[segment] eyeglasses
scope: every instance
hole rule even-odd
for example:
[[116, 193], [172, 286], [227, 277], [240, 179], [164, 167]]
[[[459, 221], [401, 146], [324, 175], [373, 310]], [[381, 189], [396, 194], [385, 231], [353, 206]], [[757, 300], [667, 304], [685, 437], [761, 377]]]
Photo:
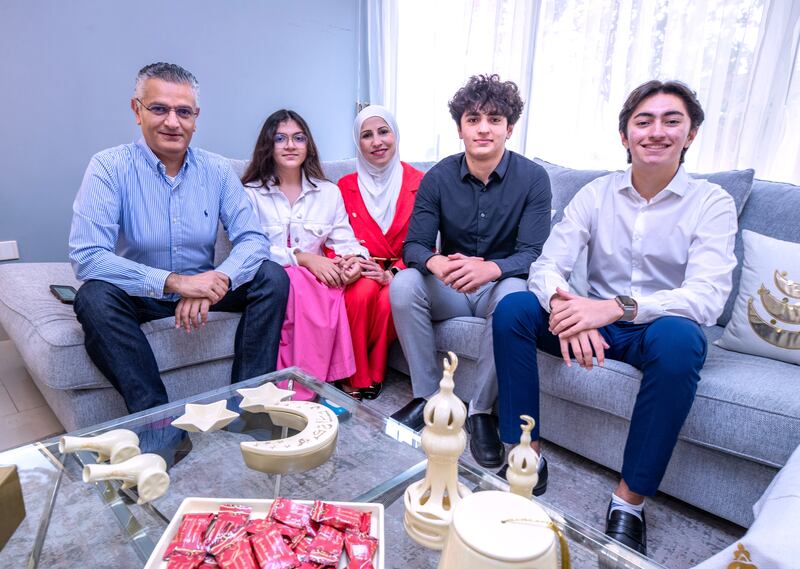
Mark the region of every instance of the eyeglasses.
[[154, 104], [150, 106], [145, 105], [139, 98], [134, 99], [144, 108], [157, 116], [166, 116], [173, 110], [179, 119], [186, 120], [194, 118], [199, 112], [190, 107], [185, 106], [175, 107], [171, 107], [159, 104]]
[[[304, 134], [300, 133], [296, 133], [291, 136], [292, 141], [298, 146], [305, 146], [308, 141], [308, 137]], [[274, 136], [273, 140], [275, 145], [282, 146], [287, 144], [290, 138], [287, 134], [279, 133]]]

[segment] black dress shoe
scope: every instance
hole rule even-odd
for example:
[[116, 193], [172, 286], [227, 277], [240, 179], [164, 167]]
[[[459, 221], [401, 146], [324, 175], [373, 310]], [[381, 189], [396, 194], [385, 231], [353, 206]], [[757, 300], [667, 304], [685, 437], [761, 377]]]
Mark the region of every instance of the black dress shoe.
[[501, 465], [504, 459], [505, 449], [499, 437], [496, 418], [492, 415], [483, 413], [468, 416], [466, 423], [467, 430], [470, 434], [470, 450], [477, 463], [488, 468], [493, 468]]
[[634, 514], [618, 509], [611, 511], [611, 502], [608, 508], [606, 519], [606, 527], [605, 534], [615, 540], [646, 556], [646, 524], [643, 511], [641, 520]]
[[[533, 489], [533, 495], [538, 497], [542, 495], [546, 492], [548, 481], [548, 465], [545, 458], [541, 457], [540, 467], [538, 473], [538, 480], [536, 485]], [[507, 474], [508, 464], [506, 464], [497, 472], [497, 476], [507, 481]]]
[[364, 399], [370, 400], [374, 400], [379, 396], [382, 391], [383, 387], [383, 382], [379, 383], [373, 384], [371, 386], [366, 388], [362, 388], [359, 390]]
[[424, 398], [415, 398], [399, 410], [392, 414], [391, 418], [400, 423], [416, 431], [422, 430], [424, 423], [424, 408], [427, 402]]

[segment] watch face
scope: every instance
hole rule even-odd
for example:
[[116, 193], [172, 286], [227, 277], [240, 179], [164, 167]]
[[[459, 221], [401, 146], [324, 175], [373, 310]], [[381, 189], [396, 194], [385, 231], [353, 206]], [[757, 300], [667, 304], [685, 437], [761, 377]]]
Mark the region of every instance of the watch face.
[[632, 307], [636, 304], [634, 300], [630, 297], [625, 295], [620, 295], [618, 296], [619, 300], [623, 303], [623, 305]]

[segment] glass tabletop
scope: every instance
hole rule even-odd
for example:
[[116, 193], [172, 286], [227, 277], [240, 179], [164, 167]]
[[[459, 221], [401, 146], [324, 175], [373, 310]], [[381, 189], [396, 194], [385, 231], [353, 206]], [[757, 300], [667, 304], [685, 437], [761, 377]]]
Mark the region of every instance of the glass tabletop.
[[[260, 499], [282, 496], [294, 499], [382, 503], [385, 507], [386, 567], [436, 568], [441, 553], [420, 547], [408, 537], [403, 526], [403, 493], [409, 484], [424, 477], [426, 463], [418, 434], [350, 398], [332, 386], [320, 382], [293, 367], [79, 431], [70, 434], [92, 436], [117, 428], [131, 429], [139, 435], [141, 452], [156, 452], [166, 460], [171, 483], [166, 494], [149, 504], [137, 505], [135, 489], [123, 490], [117, 480], [87, 484], [82, 481], [83, 467], [96, 461], [94, 453], [84, 452], [62, 455], [58, 449], [59, 437], [0, 453], [0, 464], [17, 464], [27, 516], [0, 553], [0, 566], [19, 567], [142, 567], [185, 497]], [[267, 413], [249, 413], [238, 408], [242, 398], [235, 390], [288, 379], [310, 388], [318, 398], [340, 408], [338, 441], [333, 455], [321, 465], [304, 473], [273, 475], [250, 469], [243, 463], [240, 442], [283, 438], [294, 432], [273, 424]], [[537, 499], [565, 535], [569, 543], [574, 568], [660, 568], [658, 564], [608, 539], [604, 534]], [[221, 431], [188, 433], [169, 424], [184, 412], [185, 403], [208, 403], [227, 399], [227, 408], [241, 415]], [[459, 463], [459, 480], [474, 491], [508, 489], [507, 484], [486, 469], [464, 462]]]

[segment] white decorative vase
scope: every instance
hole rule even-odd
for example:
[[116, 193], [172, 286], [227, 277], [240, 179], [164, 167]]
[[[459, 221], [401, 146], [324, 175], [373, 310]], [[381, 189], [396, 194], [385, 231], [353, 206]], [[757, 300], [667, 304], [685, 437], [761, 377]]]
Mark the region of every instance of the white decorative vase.
[[59, 450], [62, 454], [80, 451], [91, 451], [97, 453], [97, 462], [103, 462], [109, 461], [113, 464], [122, 462], [140, 454], [139, 443], [139, 438], [134, 432], [124, 429], [115, 429], [94, 437], [63, 436], [59, 442]]
[[447, 352], [450, 360], [444, 359], [444, 372], [440, 384], [440, 391], [429, 400], [424, 409], [425, 426], [422, 432], [421, 442], [428, 459], [426, 475], [423, 480], [410, 485], [405, 491], [404, 500], [405, 509], [404, 526], [409, 536], [420, 545], [437, 550], [443, 549], [449, 529], [453, 510], [462, 498], [470, 494], [470, 490], [458, 482], [458, 459], [466, 447], [466, 435], [463, 428], [467, 412], [465, 406], [455, 394], [453, 376], [458, 364], [458, 358], [453, 352]]
[[87, 483], [108, 480], [119, 480], [123, 481], [122, 489], [126, 489], [136, 486], [139, 497], [138, 504], [143, 504], [151, 501], [165, 494], [169, 486], [170, 478], [166, 471], [167, 467], [166, 463], [160, 455], [148, 453], [136, 456], [125, 461], [115, 464], [96, 464], [86, 465], [83, 470], [83, 481]]
[[[465, 497], [454, 509], [451, 528], [437, 569], [558, 569], [558, 554], [557, 535], [551, 527], [551, 521], [542, 508], [532, 501], [515, 494], [497, 491], [484, 491]], [[562, 568], [569, 568], [569, 550], [562, 550]]]
[[531, 432], [534, 428], [535, 422], [533, 418], [527, 415], [519, 416], [525, 423], [521, 425], [522, 431], [520, 443], [511, 450], [508, 456], [507, 480], [512, 493], [528, 498], [532, 497], [532, 492], [538, 481], [538, 468], [540, 457], [531, 447]]

